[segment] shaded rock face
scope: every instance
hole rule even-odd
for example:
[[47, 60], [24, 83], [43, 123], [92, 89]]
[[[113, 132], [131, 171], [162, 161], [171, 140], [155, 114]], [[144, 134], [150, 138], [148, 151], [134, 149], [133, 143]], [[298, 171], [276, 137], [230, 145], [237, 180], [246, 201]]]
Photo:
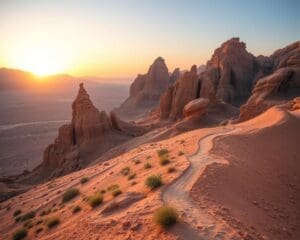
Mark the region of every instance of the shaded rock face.
[[169, 84], [174, 84], [176, 80], [180, 77], [180, 70], [181, 69], [177, 68], [172, 72], [171, 76], [170, 74]]
[[221, 45], [220, 48], [216, 49], [211, 59], [207, 63], [206, 70], [200, 75], [201, 83], [200, 97], [212, 99], [217, 98], [227, 103], [233, 104], [250, 95], [252, 84], [255, 73], [255, 59], [253, 55], [247, 52], [245, 43], [239, 41], [239, 38], [232, 38]]
[[239, 121], [247, 120], [254, 117], [263, 112], [272, 106], [282, 103], [300, 95], [300, 42], [298, 41], [282, 49], [275, 51], [269, 58], [265, 58], [266, 66], [272, 70], [270, 74], [259, 79], [257, 81], [252, 91], [252, 94], [246, 103], [241, 107], [240, 112]]
[[148, 70], [147, 74], [141, 75], [139, 74], [130, 87], [130, 95], [128, 99], [122, 104], [120, 108], [125, 110], [148, 106], [152, 106], [153, 104], [158, 102], [160, 95], [167, 89], [169, 82], [169, 76], [168, 69], [163, 58], [159, 57], [153, 63]]
[[85, 165], [81, 158], [81, 155], [91, 152], [98, 146], [105, 143], [108, 132], [112, 129], [110, 119], [104, 111], [99, 112], [99, 111], [92, 103], [87, 93], [82, 84], [80, 84], [78, 95], [72, 105], [72, 120], [70, 124], [67, 124], [60, 127], [58, 136], [53, 143], [46, 148], [43, 156], [42, 169], [47, 171], [56, 170], [56, 172], [52, 175], [58, 175], [78, 169]]
[[209, 99], [202, 98], [198, 98], [191, 101], [187, 104], [185, 106], [183, 110], [183, 113], [186, 118], [195, 119], [200, 119], [206, 112], [210, 101], [209, 100]]

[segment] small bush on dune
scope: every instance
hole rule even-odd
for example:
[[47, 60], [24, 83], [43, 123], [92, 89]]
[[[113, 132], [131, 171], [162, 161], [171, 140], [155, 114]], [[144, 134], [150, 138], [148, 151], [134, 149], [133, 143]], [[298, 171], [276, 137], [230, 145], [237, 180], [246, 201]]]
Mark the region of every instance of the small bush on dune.
[[121, 170], [121, 174], [125, 176], [127, 176], [129, 174], [130, 170], [130, 168], [129, 167], [125, 167]]
[[103, 201], [103, 196], [99, 194], [95, 194], [95, 195], [89, 197], [88, 200], [88, 204], [93, 208], [94, 208], [100, 205]]
[[72, 212], [73, 214], [78, 212], [81, 211], [81, 207], [77, 205], [78, 206], [75, 206], [72, 210]]
[[123, 192], [119, 189], [117, 189], [113, 191], [112, 194], [113, 197], [116, 197], [122, 193]]
[[176, 209], [173, 208], [168, 206], [163, 206], [156, 211], [154, 215], [154, 219], [156, 223], [165, 228], [169, 227], [175, 224], [178, 220], [178, 214], [176, 210]]
[[161, 157], [160, 160], [160, 165], [164, 166], [165, 165], [166, 165], [170, 163], [170, 161], [166, 155], [165, 157]]
[[137, 174], [133, 173], [128, 176], [128, 180], [131, 180], [137, 176], [135, 175]]
[[63, 195], [62, 200], [62, 202], [67, 202], [74, 198], [78, 195], [79, 195], [79, 190], [76, 188], [71, 188], [67, 190], [66, 190]]
[[109, 191], [113, 191], [119, 188], [119, 185], [118, 184], [114, 184], [110, 186], [106, 189]]
[[16, 210], [13, 214], [14, 218], [15, 217], [21, 214], [22, 212], [22, 211], [18, 209], [19, 210]]
[[134, 161], [134, 162], [136, 165], [141, 163], [142, 162], [138, 159], [137, 159], [135, 160]]
[[19, 240], [24, 239], [27, 235], [27, 229], [23, 228], [21, 228], [17, 230], [13, 235], [13, 240]]
[[23, 222], [28, 220], [34, 218], [36, 214], [35, 213], [34, 211], [31, 211], [27, 213], [21, 216], [20, 216], [16, 219], [17, 223], [19, 221]]
[[57, 217], [51, 217], [53, 218], [49, 218], [47, 221], [47, 227], [50, 229], [56, 226], [60, 223], [60, 219]]
[[146, 186], [150, 188], [150, 189], [154, 189], [162, 185], [163, 183], [162, 184], [162, 180], [161, 176], [155, 175], [151, 175], [153, 176], [149, 176], [146, 180], [145, 182]]
[[159, 150], [158, 149], [157, 153], [159, 157], [165, 155], [169, 153], [169, 150], [164, 148]]
[[149, 169], [153, 166], [149, 163], [145, 163], [144, 165], [144, 169]]
[[90, 180], [86, 177], [85, 177], [81, 179], [80, 182], [82, 184], [84, 184], [88, 182]]

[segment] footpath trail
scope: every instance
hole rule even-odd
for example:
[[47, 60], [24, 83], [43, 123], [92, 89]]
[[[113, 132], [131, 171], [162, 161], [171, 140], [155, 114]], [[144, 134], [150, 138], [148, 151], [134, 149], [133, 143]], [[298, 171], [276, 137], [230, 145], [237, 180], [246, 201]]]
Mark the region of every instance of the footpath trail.
[[191, 156], [188, 157], [190, 164], [189, 168], [175, 181], [166, 188], [162, 194], [163, 203], [174, 207], [179, 211], [182, 222], [172, 231], [182, 239], [194, 240], [209, 239], [214, 239], [218, 240], [225, 239], [241, 239], [226, 223], [218, 221], [204, 209], [200, 209], [189, 196], [189, 192], [194, 184], [202, 173], [206, 166], [214, 162], [221, 163], [225, 161], [216, 156], [209, 154], [209, 150], [213, 147], [213, 139], [219, 136], [223, 136], [229, 134], [239, 131], [239, 129], [233, 128], [224, 128], [219, 129], [216, 133], [211, 134], [204, 137], [199, 140], [199, 146], [197, 152]]

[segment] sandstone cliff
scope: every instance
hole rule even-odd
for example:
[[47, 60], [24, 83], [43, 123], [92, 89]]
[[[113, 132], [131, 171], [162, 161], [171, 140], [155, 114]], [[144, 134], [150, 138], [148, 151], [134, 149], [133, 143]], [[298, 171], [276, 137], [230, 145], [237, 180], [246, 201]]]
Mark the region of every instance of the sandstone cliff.
[[298, 41], [274, 52], [270, 57], [265, 57], [261, 67], [264, 70], [265, 74], [261, 74], [262, 78], [258, 79], [252, 91], [252, 95], [245, 104], [241, 107], [240, 112], [239, 121], [243, 121], [255, 117], [272, 106], [283, 103], [294, 98], [295, 97], [300, 96], [300, 42]]

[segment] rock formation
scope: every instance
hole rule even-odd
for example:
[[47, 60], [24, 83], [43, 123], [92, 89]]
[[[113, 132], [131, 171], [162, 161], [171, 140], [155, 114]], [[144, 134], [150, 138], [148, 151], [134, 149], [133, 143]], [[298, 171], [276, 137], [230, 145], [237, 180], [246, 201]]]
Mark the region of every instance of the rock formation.
[[107, 115], [105, 111], [100, 111], [94, 106], [82, 84], [80, 84], [78, 95], [72, 105], [72, 120], [70, 124], [63, 125], [59, 130], [59, 133], [53, 144], [50, 144], [45, 150], [42, 164], [38, 167], [44, 174], [53, 177], [62, 175], [72, 171], [77, 170], [85, 166], [102, 153], [115, 146], [129, 139], [134, 136], [139, 136], [146, 132], [147, 129], [131, 124], [119, 120], [115, 114]]
[[170, 76], [169, 83], [170, 84], [174, 84], [176, 80], [180, 77], [180, 70], [181, 69], [178, 68], [174, 69], [174, 70]]
[[143, 75], [139, 74], [130, 87], [130, 95], [128, 99], [121, 105], [121, 108], [133, 108], [142, 107], [146, 106], [151, 105], [159, 100], [160, 95], [167, 89], [169, 82], [169, 76], [168, 69], [163, 58], [158, 57], [153, 63], [150, 67], [147, 73]]
[[186, 118], [192, 119], [196, 120], [201, 118], [206, 112], [210, 101], [209, 100], [209, 99], [202, 98], [198, 98], [191, 101], [187, 104], [185, 106], [183, 110], [183, 113]]
[[200, 96], [206, 98], [212, 99], [217, 98], [225, 102], [234, 104], [247, 97], [248, 97], [251, 91], [252, 83], [255, 73], [255, 59], [253, 55], [247, 52], [245, 43], [239, 41], [239, 38], [232, 38], [224, 43], [214, 51], [212, 58], [207, 63], [205, 72], [200, 75], [201, 85]]
[[276, 51], [269, 57], [265, 57], [264, 64], [261, 64], [263, 69], [267, 69], [272, 73], [259, 79], [258, 79], [252, 91], [252, 95], [245, 104], [241, 107], [240, 112], [239, 121], [243, 121], [254, 117], [263, 112], [275, 104], [279, 104], [291, 99], [300, 95], [300, 42], [298, 41], [282, 49]]

